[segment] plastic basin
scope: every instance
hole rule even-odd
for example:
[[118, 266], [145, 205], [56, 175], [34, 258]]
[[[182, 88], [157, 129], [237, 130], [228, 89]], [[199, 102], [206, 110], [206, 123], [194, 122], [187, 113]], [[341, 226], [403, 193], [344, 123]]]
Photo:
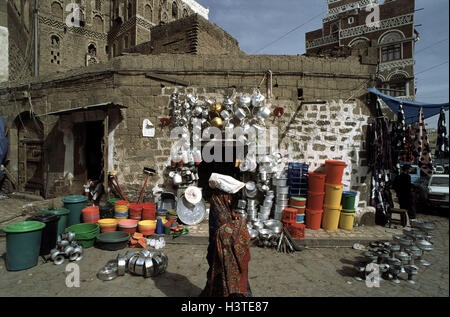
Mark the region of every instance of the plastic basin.
[[70, 226], [81, 223], [81, 217], [82, 211], [86, 206], [87, 197], [79, 195], [72, 195], [74, 196], [69, 196], [62, 199], [62, 201], [64, 204], [64, 208], [69, 210], [70, 211], [68, 216], [67, 225], [68, 226]]
[[38, 262], [40, 250], [42, 234], [42, 230], [46, 226], [45, 223], [34, 221], [25, 221], [23, 222], [17, 222], [3, 227], [3, 230], [6, 234], [6, 266], [8, 271], [15, 271], [24, 270], [36, 266]]
[[117, 230], [117, 226], [118, 220], [116, 219], [110, 218], [106, 218], [104, 219], [100, 219], [98, 222], [101, 232], [110, 232], [115, 231]]
[[82, 210], [83, 220], [84, 223], [97, 223], [99, 219], [100, 221], [100, 216], [99, 207], [87, 207]]
[[128, 243], [130, 236], [127, 232], [117, 231], [113, 231], [115, 232], [107, 232], [99, 234], [96, 239], [96, 246], [101, 249], [112, 251], [120, 250], [121, 249], [125, 248], [128, 244]]
[[138, 224], [138, 221], [133, 219], [125, 219], [119, 221], [118, 226], [119, 230], [122, 231], [126, 232], [130, 234], [134, 234], [136, 232]]
[[95, 241], [96, 236], [99, 234], [100, 230], [99, 224], [97, 223], [83, 223], [81, 224], [77, 224], [66, 228], [66, 232], [74, 232], [76, 240], [85, 248], [88, 248], [93, 246]]

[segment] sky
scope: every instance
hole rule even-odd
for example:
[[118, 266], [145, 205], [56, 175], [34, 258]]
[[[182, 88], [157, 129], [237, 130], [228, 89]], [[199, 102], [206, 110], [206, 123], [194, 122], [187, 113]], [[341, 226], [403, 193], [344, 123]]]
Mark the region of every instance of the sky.
[[[305, 53], [305, 33], [322, 27], [322, 19], [326, 14], [327, 6], [325, 0], [195, 0], [200, 4], [210, 9], [209, 20], [225, 30], [238, 41], [241, 49], [248, 54], [296, 55]], [[415, 12], [415, 25], [420, 34], [421, 40], [416, 43], [415, 68], [416, 76], [417, 100], [432, 103], [445, 103], [449, 101], [449, 0], [416, 0], [416, 9], [425, 9]], [[426, 122], [431, 126], [437, 126], [437, 118], [432, 118]], [[448, 114], [447, 110], [447, 126], [449, 126]]]

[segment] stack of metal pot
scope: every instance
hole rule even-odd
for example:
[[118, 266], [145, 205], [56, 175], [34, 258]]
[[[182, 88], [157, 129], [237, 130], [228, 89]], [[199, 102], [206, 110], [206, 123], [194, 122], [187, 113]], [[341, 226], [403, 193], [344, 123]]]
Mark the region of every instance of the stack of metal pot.
[[83, 247], [77, 243], [75, 237], [75, 233], [70, 232], [59, 235], [57, 241], [56, 248], [50, 251], [50, 257], [56, 266], [57, 265], [63, 264], [67, 257], [70, 261], [80, 261], [83, 257]]
[[150, 251], [145, 249], [138, 252], [127, 252], [124, 256], [118, 255], [116, 260], [109, 261], [105, 267], [101, 268], [97, 274], [97, 277], [101, 280], [108, 281], [120, 276], [124, 276], [126, 272], [130, 273], [134, 275], [142, 276], [146, 278], [150, 277], [154, 277], [163, 273], [166, 271], [168, 264], [168, 257], [159, 251]]
[[273, 204], [274, 192], [272, 191], [268, 191], [265, 196], [265, 198], [262, 205], [260, 205], [260, 210], [258, 214], [258, 219], [264, 221], [268, 220], [269, 219]]
[[289, 187], [287, 184], [288, 177], [287, 176], [287, 170], [284, 170], [281, 175], [273, 177], [273, 186], [275, 187], [276, 195], [276, 202], [274, 214], [274, 220], [281, 220], [283, 211], [289, 204]]
[[256, 200], [254, 199], [247, 199], [247, 219], [249, 223], [258, 219], [258, 204]]

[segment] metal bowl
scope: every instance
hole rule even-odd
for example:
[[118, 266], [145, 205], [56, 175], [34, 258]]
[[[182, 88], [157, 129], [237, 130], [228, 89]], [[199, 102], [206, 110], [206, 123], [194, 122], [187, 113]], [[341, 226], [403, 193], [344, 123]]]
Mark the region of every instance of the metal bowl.
[[144, 249], [142, 250], [138, 253], [144, 257], [149, 257], [150, 255], [150, 251], [146, 249]]
[[104, 266], [106, 267], [101, 268], [97, 274], [97, 277], [101, 280], [105, 281], [109, 281], [114, 279], [118, 276], [117, 271], [117, 266], [116, 268], [110, 267]]
[[76, 261], [81, 255], [81, 253], [79, 252], [72, 252], [69, 256], [69, 260], [72, 261]]
[[265, 239], [267, 240], [271, 238], [274, 233], [272, 230], [268, 229], [259, 229], [258, 232], [259, 232], [259, 236], [261, 239]]
[[125, 274], [127, 261], [125, 257], [120, 257], [122, 256], [118, 255], [117, 260], [118, 270], [117, 272], [119, 276], [124, 276]]
[[275, 220], [271, 219], [273, 220], [268, 220], [264, 222], [265, 229], [266, 228], [271, 230], [275, 233], [281, 233], [283, 229], [283, 224], [282, 222], [278, 220]]
[[145, 259], [144, 268], [144, 275], [145, 277], [149, 277], [153, 276], [155, 272], [155, 268], [153, 263], [153, 259], [149, 257]]
[[146, 257], [144, 256], [139, 256], [136, 261], [134, 269], [135, 274], [142, 276], [144, 275], [144, 266]]
[[60, 265], [64, 263], [65, 259], [65, 257], [63, 253], [59, 254], [53, 259], [55, 260], [53, 260], [55, 265]]
[[135, 273], [135, 266], [136, 262], [139, 257], [140, 256], [136, 254], [134, 255], [129, 259], [128, 264], [128, 271], [131, 273]]
[[422, 225], [422, 229], [428, 231], [432, 231], [436, 229], [436, 224], [431, 222], [424, 222]]
[[259, 232], [257, 230], [253, 229], [249, 229], [249, 231], [248, 229], [250, 237], [252, 240], [257, 238], [259, 236]]
[[416, 241], [416, 246], [419, 248], [424, 251], [429, 251], [433, 250], [433, 244], [430, 242], [426, 240], [420, 240]]
[[264, 223], [262, 221], [258, 220], [252, 222], [253, 228], [254, 228], [258, 230], [265, 228], [264, 227]]

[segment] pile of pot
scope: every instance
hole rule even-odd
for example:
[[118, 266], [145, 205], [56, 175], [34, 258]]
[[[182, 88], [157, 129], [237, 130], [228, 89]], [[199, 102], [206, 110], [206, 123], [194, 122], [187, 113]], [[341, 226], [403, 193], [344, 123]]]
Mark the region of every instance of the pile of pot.
[[258, 246], [263, 247], [273, 248], [277, 246], [278, 240], [283, 229], [283, 225], [280, 221], [276, 220], [268, 220], [264, 221], [258, 220], [254, 220], [247, 223], [247, 225], [251, 240]]
[[124, 276], [126, 272], [134, 275], [146, 277], [154, 277], [163, 273], [166, 271], [168, 264], [168, 257], [159, 251], [150, 251], [146, 249], [137, 252], [127, 252], [124, 256], [118, 255], [116, 260], [109, 261], [105, 267], [104, 267], [98, 272], [97, 277], [102, 280], [111, 280], [119, 276]]
[[59, 265], [63, 264], [66, 258], [70, 261], [80, 261], [83, 257], [83, 247], [77, 243], [75, 237], [75, 233], [71, 232], [61, 234], [57, 238], [57, 242], [56, 247], [50, 251], [50, 257], [52, 261], [53, 261], [55, 265]]
[[283, 211], [289, 204], [289, 187], [287, 184], [288, 179], [287, 174], [285, 169], [282, 174], [272, 179], [273, 186], [275, 187], [276, 197], [276, 201], [274, 215], [274, 219], [281, 220]]

